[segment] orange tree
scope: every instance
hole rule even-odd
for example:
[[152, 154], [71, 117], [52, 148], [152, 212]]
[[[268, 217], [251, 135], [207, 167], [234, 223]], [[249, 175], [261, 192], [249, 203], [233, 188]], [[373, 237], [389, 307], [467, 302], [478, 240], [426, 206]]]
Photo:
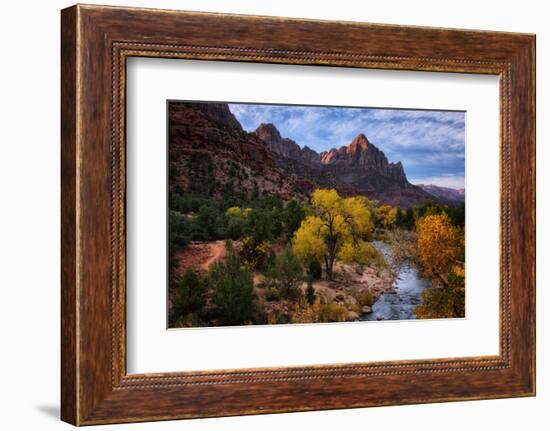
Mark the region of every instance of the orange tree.
[[315, 214], [305, 218], [293, 237], [293, 251], [303, 262], [310, 262], [316, 259], [324, 261], [327, 279], [332, 281], [333, 273], [333, 265], [337, 256], [343, 251], [345, 260], [361, 260], [365, 247], [365, 241], [373, 230], [371, 207], [370, 202], [363, 197], [342, 198], [334, 189], [318, 189], [313, 192], [311, 202]]
[[463, 262], [459, 262], [464, 259], [464, 244], [463, 231], [453, 225], [446, 213], [423, 216], [417, 222], [417, 240], [418, 258], [426, 274], [434, 279], [441, 287], [434, 287], [427, 289], [423, 292], [423, 303], [415, 308], [416, 317], [421, 319], [430, 318], [441, 318], [464, 317], [465, 291]]
[[444, 214], [430, 215], [420, 218], [417, 222], [417, 241], [418, 257], [426, 275], [436, 279], [445, 286], [448, 286], [448, 277], [453, 267], [459, 260], [463, 258], [464, 250], [464, 241], [462, 233], [460, 229], [452, 225], [449, 218], [445, 212]]

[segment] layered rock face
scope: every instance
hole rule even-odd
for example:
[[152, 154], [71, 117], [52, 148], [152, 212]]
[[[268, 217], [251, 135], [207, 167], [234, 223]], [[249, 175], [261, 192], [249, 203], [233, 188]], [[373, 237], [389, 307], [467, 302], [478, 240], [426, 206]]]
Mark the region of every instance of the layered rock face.
[[316, 163], [320, 161], [320, 155], [315, 151], [310, 148], [306, 145], [301, 150], [301, 158], [306, 161], [313, 164]]
[[290, 174], [299, 175], [308, 179], [321, 187], [328, 187], [337, 189], [340, 193], [347, 196], [361, 194], [385, 203], [407, 207], [418, 203], [430, 197], [426, 192], [408, 182], [401, 162], [390, 163], [383, 152], [370, 142], [364, 134], [359, 134], [349, 145], [327, 151], [319, 154], [308, 147], [301, 148], [293, 140], [282, 138], [275, 126], [271, 124], [262, 124], [255, 132], [256, 136], [273, 152], [278, 165]]
[[384, 153], [375, 146], [369, 142], [367, 138], [364, 134], [360, 134], [347, 146], [321, 153], [320, 158], [322, 164], [328, 167], [340, 180], [353, 185], [366, 192], [382, 191], [389, 188], [393, 189], [398, 188], [402, 188], [410, 186], [406, 178], [401, 162], [395, 163], [389, 163]]
[[290, 176], [276, 164], [271, 150], [254, 134], [245, 132], [226, 104], [183, 102], [170, 102], [168, 107], [169, 123], [169, 187], [173, 189], [177, 187], [187, 191], [207, 192], [213, 194], [222, 194], [230, 191], [248, 193], [259, 192], [277, 194], [286, 199], [294, 198], [303, 199], [316, 186], [306, 179]]
[[[231, 112], [226, 104], [194, 103], [181, 102], [170, 102], [169, 107], [169, 148], [170, 156], [180, 153], [187, 156], [193, 151], [199, 154], [203, 153], [207, 156], [215, 155], [222, 159], [247, 162], [253, 167], [274, 165], [269, 150], [263, 145], [243, 130], [240, 124]], [[171, 157], [169, 162], [180, 164], [185, 161], [186, 157]]]
[[272, 123], [262, 123], [254, 132], [260, 141], [261, 141], [275, 154], [288, 158], [302, 161], [306, 163], [314, 163], [319, 162], [319, 154], [307, 146], [302, 149], [296, 142], [288, 138], [282, 138], [277, 128]]
[[[230, 188], [244, 192], [258, 191], [277, 194], [283, 197], [303, 199], [316, 187], [334, 188], [345, 196], [364, 195], [382, 202], [405, 207], [417, 204], [434, 196], [408, 182], [401, 162], [390, 163], [383, 152], [370, 142], [364, 134], [358, 135], [349, 145], [319, 153], [306, 146], [302, 148], [293, 140], [283, 137], [273, 124], [262, 124], [252, 133], [245, 132], [226, 104], [185, 102], [170, 102], [169, 107], [169, 149], [170, 169], [176, 174], [173, 183], [189, 189], [190, 175], [203, 175], [204, 171], [212, 172], [213, 178], [203, 178], [213, 183], [213, 191], [219, 193]], [[196, 166], [205, 163], [208, 167], [197, 170]]]
[[[217, 127], [229, 131], [234, 131], [240, 133], [245, 132], [236, 118], [231, 112], [227, 104], [209, 103], [202, 103], [188, 102], [190, 103], [185, 103], [186, 107], [198, 111], [202, 113], [206, 119], [210, 122], [213, 127]], [[179, 109], [181, 110], [184, 106], [183, 104], [174, 103], [172, 113]]]

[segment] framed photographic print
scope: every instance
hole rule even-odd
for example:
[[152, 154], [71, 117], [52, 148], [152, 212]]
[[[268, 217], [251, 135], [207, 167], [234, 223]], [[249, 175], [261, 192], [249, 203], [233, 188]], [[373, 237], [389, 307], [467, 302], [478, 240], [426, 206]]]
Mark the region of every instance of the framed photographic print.
[[535, 395], [535, 80], [534, 35], [79, 5], [62, 10], [62, 420], [80, 425], [526, 396]]

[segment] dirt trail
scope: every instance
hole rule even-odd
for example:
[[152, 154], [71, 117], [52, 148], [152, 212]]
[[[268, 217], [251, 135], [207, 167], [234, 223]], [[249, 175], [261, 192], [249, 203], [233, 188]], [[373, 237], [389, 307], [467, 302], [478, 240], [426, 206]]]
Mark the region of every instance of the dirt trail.
[[226, 256], [225, 241], [214, 241], [216, 242], [202, 243], [191, 243], [183, 250], [179, 250], [175, 252], [175, 258], [178, 263], [175, 271], [178, 276], [181, 276], [187, 269], [200, 270], [206, 270], [214, 263], [222, 259]]
[[206, 244], [209, 246], [210, 257], [201, 265], [201, 269], [207, 269], [212, 264], [222, 259], [226, 256], [226, 252], [225, 245], [223, 241], [216, 241], [218, 242]]

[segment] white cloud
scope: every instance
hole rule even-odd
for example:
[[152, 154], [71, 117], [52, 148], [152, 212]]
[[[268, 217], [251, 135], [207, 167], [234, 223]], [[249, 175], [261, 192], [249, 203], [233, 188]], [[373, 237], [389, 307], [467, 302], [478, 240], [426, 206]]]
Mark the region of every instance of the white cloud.
[[259, 124], [269, 122], [275, 124], [283, 137], [291, 138], [302, 147], [306, 145], [319, 152], [349, 144], [353, 138], [363, 132], [372, 143], [384, 151], [390, 161], [402, 161], [408, 174], [416, 178], [423, 173], [430, 174], [453, 172], [464, 172], [465, 112], [362, 108], [343, 108], [277, 105], [231, 104], [230, 108], [246, 130], [254, 130]]

